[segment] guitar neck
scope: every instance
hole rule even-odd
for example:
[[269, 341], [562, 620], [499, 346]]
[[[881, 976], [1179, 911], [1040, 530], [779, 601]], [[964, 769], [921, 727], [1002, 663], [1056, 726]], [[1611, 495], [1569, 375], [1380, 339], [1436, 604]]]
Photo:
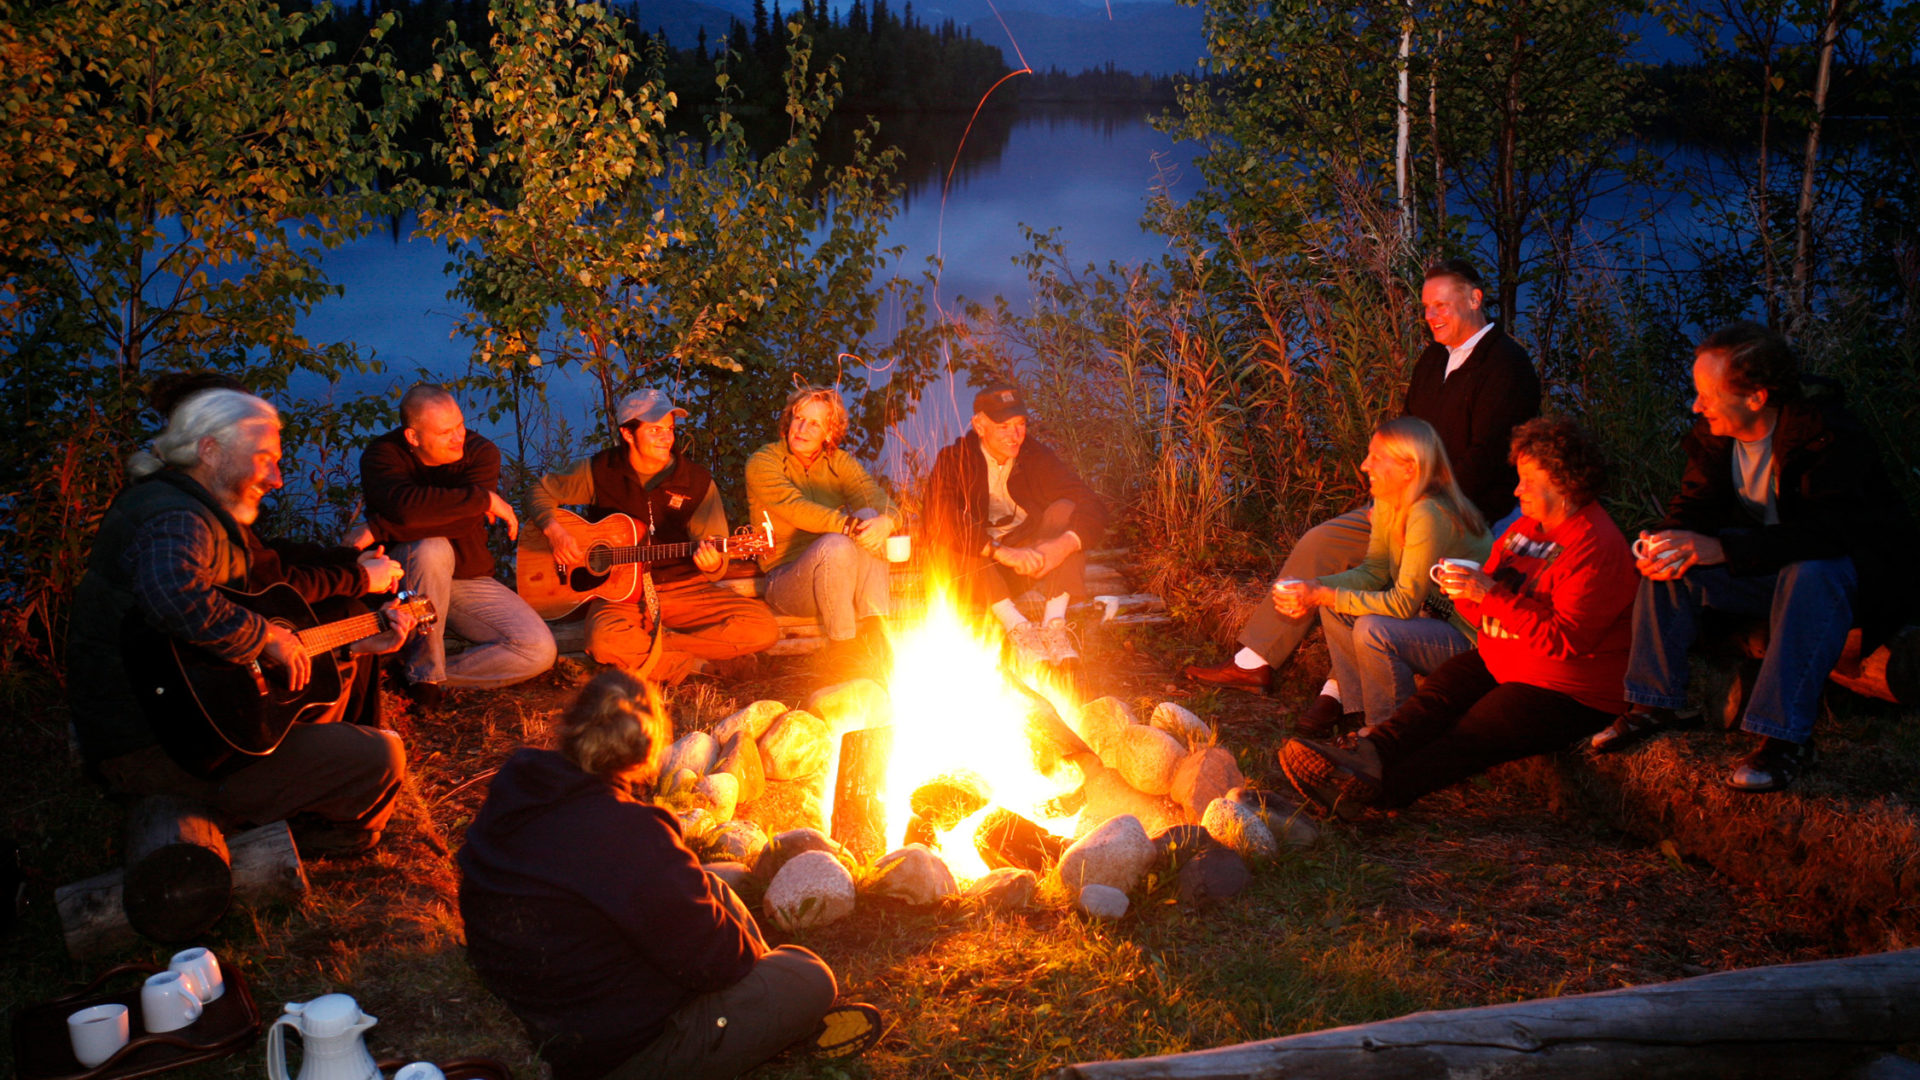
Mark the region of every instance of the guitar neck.
[[376, 611], [297, 631], [297, 636], [301, 644], [309, 655], [323, 653], [379, 634], [384, 629], [380, 616]]
[[[615, 547], [607, 550], [611, 564], [641, 563], [654, 563], [691, 557], [703, 541], [691, 541], [679, 543]], [[731, 556], [732, 537], [715, 537], [711, 541], [723, 556]]]

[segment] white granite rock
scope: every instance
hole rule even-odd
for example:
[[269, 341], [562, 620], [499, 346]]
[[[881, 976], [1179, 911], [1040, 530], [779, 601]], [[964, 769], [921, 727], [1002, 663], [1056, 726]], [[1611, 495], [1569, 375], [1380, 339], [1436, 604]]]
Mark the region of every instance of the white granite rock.
[[737, 893], [747, 886], [752, 877], [751, 871], [747, 865], [737, 861], [718, 861], [704, 864], [702, 869], [718, 878]]
[[1093, 884], [1104, 885], [1125, 892], [1131, 890], [1155, 860], [1155, 848], [1140, 820], [1129, 814], [1112, 819], [1074, 843], [1062, 856], [1058, 869], [1062, 881], [1071, 893]]
[[698, 844], [719, 825], [710, 811], [703, 808], [693, 808], [676, 814], [684, 840], [690, 846]]
[[926, 905], [956, 894], [959, 888], [949, 868], [937, 854], [921, 844], [909, 844], [886, 855], [875, 862], [868, 887], [876, 894], [898, 898], [911, 905]]
[[755, 873], [763, 879], [770, 879], [791, 859], [802, 853], [810, 851], [822, 851], [839, 860], [850, 861], [845, 848], [817, 828], [796, 828], [779, 833], [770, 839], [754, 862]]
[[1000, 910], [1019, 910], [1032, 906], [1039, 879], [1033, 871], [1015, 867], [1003, 867], [992, 871], [972, 883], [965, 891], [965, 897], [984, 906]]
[[758, 824], [748, 820], [741, 819], [731, 821], [717, 829], [710, 839], [709, 846], [716, 854], [724, 856], [728, 860], [751, 866], [768, 843], [766, 835]]
[[656, 787], [657, 794], [664, 799], [672, 799], [676, 797], [690, 794], [701, 776], [688, 768], [675, 771], [663, 769]]
[[745, 732], [748, 738], [758, 740], [777, 717], [789, 710], [785, 704], [771, 700], [759, 700], [728, 716], [712, 727], [711, 734], [718, 744], [723, 745], [737, 733]]
[[1278, 852], [1277, 842], [1272, 832], [1254, 809], [1231, 798], [1222, 797], [1208, 804], [1201, 823], [1220, 844], [1236, 852], [1251, 863], [1272, 859]]
[[1111, 764], [1112, 746], [1122, 732], [1138, 722], [1131, 707], [1121, 699], [1108, 696], [1087, 703], [1081, 707], [1074, 730], [1086, 744], [1104, 763]]
[[815, 775], [825, 768], [830, 756], [829, 730], [823, 720], [804, 710], [790, 710], [775, 720], [758, 740], [766, 777], [770, 780], [794, 780]]
[[1215, 746], [1192, 752], [1181, 761], [1174, 774], [1170, 794], [1188, 815], [1188, 820], [1198, 822], [1208, 806], [1216, 799], [1245, 784], [1245, 779], [1232, 753], [1224, 748]]
[[789, 931], [832, 923], [851, 913], [855, 906], [855, 887], [851, 873], [833, 856], [823, 851], [807, 851], [796, 856], [782, 866], [769, 884], [763, 902], [763, 910], [777, 925]]
[[1121, 919], [1127, 912], [1130, 905], [1129, 898], [1124, 891], [1100, 884], [1090, 884], [1081, 889], [1077, 897], [1077, 905], [1082, 912], [1095, 918], [1111, 921]]
[[1117, 741], [1116, 760], [1110, 762], [1130, 785], [1147, 795], [1168, 795], [1171, 789], [1175, 771], [1187, 750], [1182, 742], [1163, 730], [1145, 725], [1133, 725], [1121, 732]]
[[1149, 719], [1148, 724], [1175, 737], [1189, 750], [1200, 749], [1214, 744], [1215, 736], [1213, 730], [1193, 712], [1175, 703], [1164, 702], [1155, 707]]
[[1116, 817], [1130, 815], [1138, 819], [1149, 832], [1157, 832], [1186, 821], [1184, 811], [1169, 797], [1145, 795], [1127, 782], [1118, 771], [1096, 764], [1084, 770], [1085, 781], [1082, 788], [1087, 800], [1079, 814], [1077, 830], [1084, 834]]
[[832, 734], [839, 735], [851, 730], [883, 726], [892, 723], [892, 704], [887, 690], [874, 680], [862, 678], [826, 687], [815, 692], [807, 701], [805, 710], [824, 720]]
[[693, 793], [698, 804], [704, 805], [718, 824], [725, 824], [733, 819], [739, 795], [739, 780], [732, 775], [724, 772], [716, 772], [701, 778], [696, 784]]
[[1243, 787], [1237, 787], [1227, 793], [1227, 797], [1252, 808], [1278, 840], [1292, 847], [1309, 847], [1319, 839], [1320, 829], [1298, 802], [1274, 792]]
[[689, 771], [698, 776], [706, 775], [718, 760], [719, 747], [712, 735], [702, 731], [687, 733], [672, 744], [667, 753], [661, 769], [662, 774], [671, 776], [683, 771]]

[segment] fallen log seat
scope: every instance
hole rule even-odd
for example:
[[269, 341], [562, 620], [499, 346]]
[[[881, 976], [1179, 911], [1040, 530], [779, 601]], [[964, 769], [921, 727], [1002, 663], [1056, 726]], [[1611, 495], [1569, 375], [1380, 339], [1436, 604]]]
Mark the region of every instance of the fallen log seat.
[[1411, 1080], [1416, 1077], [1541, 1078], [1592, 1080], [1757, 1076], [1853, 1078], [1911, 1076], [1910, 1063], [1889, 1053], [1920, 1030], [1920, 949], [1724, 972], [1672, 982], [1566, 997], [1405, 1016], [1400, 1018], [1207, 1050], [1131, 1060], [1077, 1064], [1060, 1070], [1058, 1080], [1239, 1080], [1256, 1077], [1298, 1080]]
[[[1831, 682], [1860, 695], [1890, 702], [1912, 704], [1920, 703], [1920, 627], [1908, 626], [1867, 656], [1862, 656], [1862, 632], [1857, 628], [1850, 630], [1841, 655], [1828, 677]], [[1722, 660], [1758, 661], [1764, 658], [1769, 636], [1767, 622], [1759, 619], [1726, 620], [1722, 632], [1726, 638], [1719, 652]]]
[[203, 807], [158, 795], [141, 800], [130, 809], [127, 865], [57, 889], [54, 897], [68, 952], [76, 960], [91, 959], [135, 944], [142, 937], [167, 944], [186, 944], [213, 927], [236, 900], [250, 909], [296, 898], [307, 889], [303, 868], [286, 822], [275, 822], [227, 837]]

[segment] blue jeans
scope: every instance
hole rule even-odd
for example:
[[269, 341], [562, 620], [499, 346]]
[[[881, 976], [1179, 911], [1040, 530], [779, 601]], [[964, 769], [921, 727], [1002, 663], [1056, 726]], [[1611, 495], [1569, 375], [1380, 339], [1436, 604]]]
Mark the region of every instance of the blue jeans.
[[[887, 616], [890, 612], [891, 575], [888, 561], [867, 551], [847, 535], [831, 534], [819, 536], [795, 558], [767, 573], [766, 601], [778, 614], [817, 618], [828, 641], [846, 641], [856, 637], [858, 619]], [[871, 516], [871, 511], [862, 511], [860, 517]]]
[[[429, 596], [440, 618], [419, 633], [402, 654], [410, 683], [438, 683], [450, 688], [488, 689], [511, 685], [547, 671], [555, 661], [556, 647], [549, 627], [517, 593], [491, 577], [453, 579], [454, 552], [448, 540], [438, 537], [388, 546], [387, 552], [403, 566], [402, 588]], [[473, 644], [449, 662], [445, 654], [444, 635], [449, 628]]]
[[1447, 620], [1423, 617], [1404, 619], [1378, 615], [1348, 616], [1320, 608], [1322, 630], [1328, 644], [1334, 681], [1340, 686], [1343, 706], [1348, 711], [1363, 711], [1369, 723], [1381, 723], [1416, 691], [1415, 675], [1429, 675], [1453, 656], [1473, 650], [1473, 643]]
[[1850, 629], [1858, 580], [1852, 559], [1843, 557], [1790, 563], [1775, 575], [1733, 576], [1724, 565], [1696, 568], [1675, 581], [1641, 581], [1634, 605], [1632, 649], [1625, 682], [1625, 697], [1636, 704], [1674, 709], [1686, 706], [1687, 652], [1697, 637], [1701, 609], [1769, 618], [1769, 644], [1745, 712], [1744, 730], [1798, 744], [1810, 741], [1823, 686], [1841, 652]]

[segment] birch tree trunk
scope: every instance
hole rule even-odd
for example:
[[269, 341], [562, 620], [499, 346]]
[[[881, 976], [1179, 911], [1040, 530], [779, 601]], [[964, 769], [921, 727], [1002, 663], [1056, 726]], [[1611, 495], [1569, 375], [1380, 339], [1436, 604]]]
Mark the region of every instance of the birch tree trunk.
[[1820, 54], [1814, 90], [1813, 115], [1809, 125], [1796, 220], [1796, 242], [1790, 303], [1789, 336], [1796, 336], [1804, 329], [1808, 316], [1808, 293], [1811, 277], [1811, 238], [1819, 144], [1831, 77], [1831, 67], [1842, 9], [1842, 0], [1828, 0], [1827, 13], [1822, 32]]

